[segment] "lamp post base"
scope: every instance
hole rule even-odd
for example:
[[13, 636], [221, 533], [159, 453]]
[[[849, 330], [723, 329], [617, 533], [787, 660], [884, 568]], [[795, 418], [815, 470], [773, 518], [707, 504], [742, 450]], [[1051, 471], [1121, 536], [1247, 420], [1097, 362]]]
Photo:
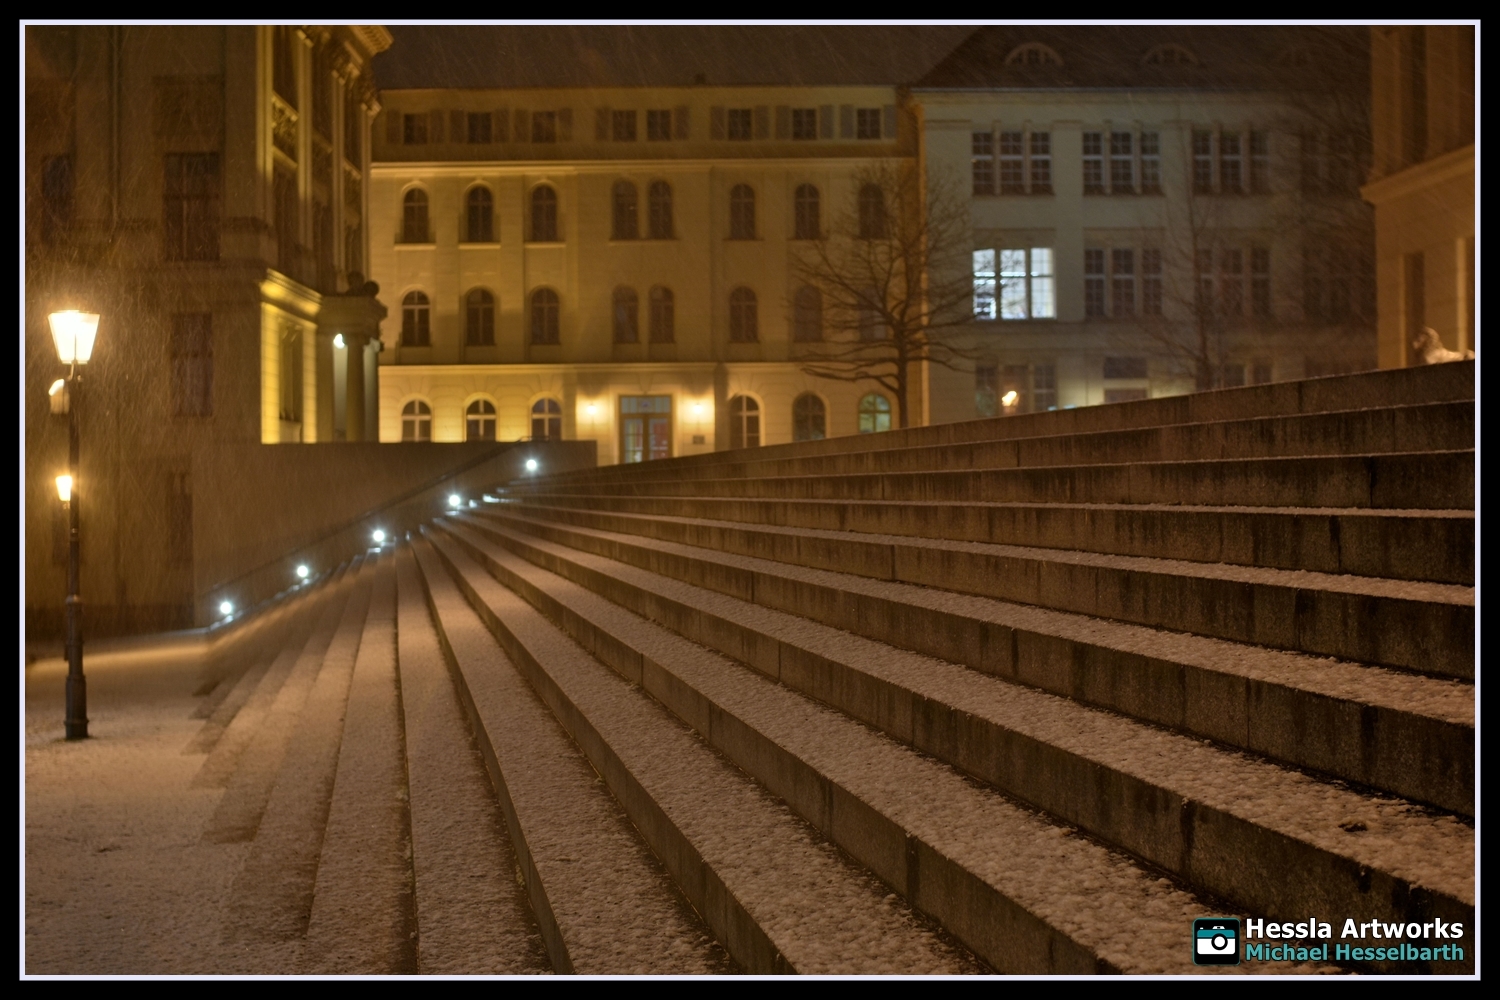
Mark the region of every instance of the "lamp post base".
[[66, 681], [65, 696], [66, 706], [65, 737], [69, 740], [85, 739], [89, 737], [86, 710], [86, 679], [80, 674], [76, 676], [70, 675]]

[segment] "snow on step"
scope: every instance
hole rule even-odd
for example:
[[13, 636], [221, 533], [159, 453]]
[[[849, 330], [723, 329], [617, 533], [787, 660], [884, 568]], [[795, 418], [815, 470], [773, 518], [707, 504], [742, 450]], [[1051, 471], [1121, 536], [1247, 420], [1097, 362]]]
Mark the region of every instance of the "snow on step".
[[498, 584], [444, 537], [433, 539], [492, 628], [506, 637], [514, 658], [523, 653], [529, 677], [594, 762], [673, 876], [747, 971], [821, 973], [931, 973], [977, 971], [972, 959], [916, 920], [905, 903], [821, 838], [781, 802], [754, 783], [657, 704], [561, 634], [518, 596]]
[[597, 975], [648, 974], [704, 974], [727, 971], [723, 957], [696, 915], [682, 898], [594, 770], [471, 609], [423, 539], [411, 542], [431, 600], [440, 637], [453, 662], [458, 686], [497, 790], [531, 903], [553, 966], [558, 972]]
[[[430, 619], [425, 595], [411, 549], [403, 544], [396, 554], [398, 657], [402, 720], [396, 720], [394, 672], [380, 671], [378, 693], [382, 695], [379, 724], [394, 731], [380, 743], [405, 741], [405, 775], [410, 787], [411, 873], [415, 883], [416, 971], [423, 974], [513, 974], [551, 972], [545, 946], [516, 875], [519, 867], [482, 757], [473, 740]], [[350, 806], [369, 801], [389, 803], [388, 812], [396, 813], [387, 782], [377, 792], [351, 795]], [[345, 746], [350, 749], [361, 690], [357, 674]], [[349, 753], [351, 771], [361, 767], [362, 757]]]

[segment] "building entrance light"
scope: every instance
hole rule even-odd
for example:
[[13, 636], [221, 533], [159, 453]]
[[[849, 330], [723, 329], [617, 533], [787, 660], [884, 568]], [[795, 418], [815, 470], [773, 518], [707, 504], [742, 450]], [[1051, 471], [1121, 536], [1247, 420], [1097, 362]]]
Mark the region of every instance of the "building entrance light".
[[60, 361], [65, 364], [86, 364], [90, 359], [95, 342], [100, 315], [76, 310], [68, 310], [49, 314], [49, 322], [53, 339]]

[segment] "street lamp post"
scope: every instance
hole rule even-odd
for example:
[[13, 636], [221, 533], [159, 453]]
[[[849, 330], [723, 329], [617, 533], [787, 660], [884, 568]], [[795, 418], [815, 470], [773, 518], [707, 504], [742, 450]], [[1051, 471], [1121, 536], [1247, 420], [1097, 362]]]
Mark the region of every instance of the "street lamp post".
[[82, 659], [82, 607], [79, 578], [80, 574], [79, 454], [80, 450], [77, 410], [81, 380], [80, 366], [86, 364], [91, 356], [100, 317], [95, 314], [70, 310], [49, 315], [51, 331], [60, 361], [70, 367], [66, 390], [69, 425], [69, 474], [58, 478], [59, 497], [68, 508], [69, 533], [68, 591], [65, 602], [66, 650], [68, 673], [66, 684], [65, 737], [70, 740], [88, 738], [86, 690]]

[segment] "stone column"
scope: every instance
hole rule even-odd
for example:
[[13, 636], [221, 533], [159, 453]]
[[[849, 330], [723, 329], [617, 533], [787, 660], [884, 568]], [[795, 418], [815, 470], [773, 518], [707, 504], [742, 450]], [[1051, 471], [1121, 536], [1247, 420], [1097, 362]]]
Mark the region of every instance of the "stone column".
[[334, 336], [341, 335], [346, 348], [345, 441], [378, 440], [377, 428], [366, 428], [365, 346], [379, 337], [379, 323], [387, 316], [387, 309], [377, 300], [378, 286], [356, 275], [360, 282], [343, 294], [325, 295], [318, 319], [320, 338], [326, 337], [330, 342]]
[[345, 440], [350, 442], [365, 441], [365, 377], [364, 368], [365, 346], [369, 339], [356, 334], [344, 333], [344, 340], [346, 351]]

